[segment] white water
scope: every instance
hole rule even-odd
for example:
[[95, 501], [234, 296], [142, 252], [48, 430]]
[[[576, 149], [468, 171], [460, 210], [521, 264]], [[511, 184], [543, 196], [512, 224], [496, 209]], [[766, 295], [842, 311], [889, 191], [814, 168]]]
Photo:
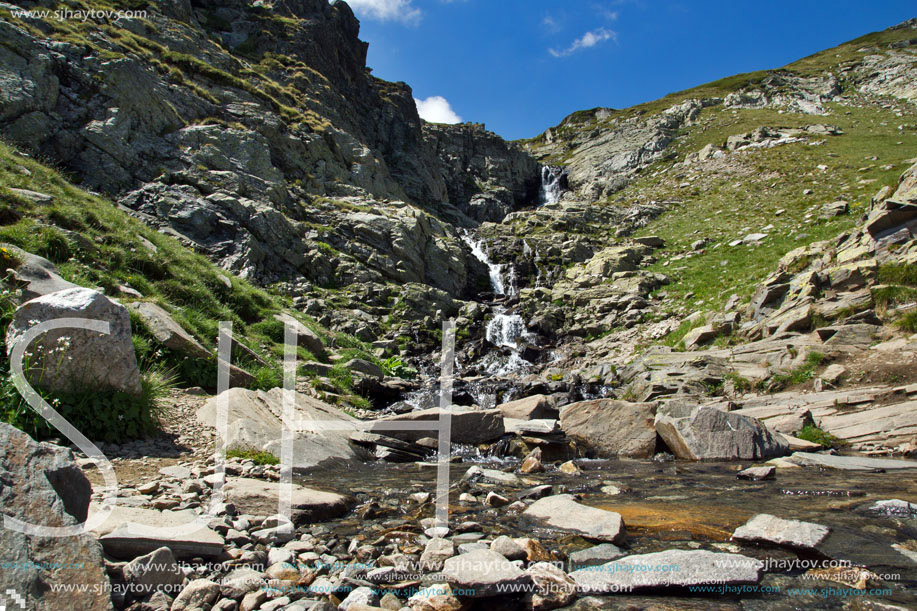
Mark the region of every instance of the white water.
[[470, 233], [463, 231], [460, 236], [463, 241], [468, 245], [474, 257], [479, 261], [487, 266], [489, 273], [489, 277], [492, 290], [497, 295], [515, 295], [515, 272], [511, 269], [510, 273], [508, 278], [509, 282], [505, 282], [503, 276], [503, 267], [502, 265], [491, 262], [485, 248], [484, 242], [475, 240]]
[[552, 204], [559, 201], [564, 191], [562, 184], [562, 180], [564, 175], [562, 168], [554, 166], [543, 166], [541, 178], [541, 201], [545, 204]]
[[498, 346], [502, 346], [513, 348], [517, 347], [516, 340], [525, 333], [525, 324], [521, 316], [517, 314], [504, 314], [503, 307], [495, 308], [494, 316], [488, 324], [486, 330], [486, 339], [491, 343]]

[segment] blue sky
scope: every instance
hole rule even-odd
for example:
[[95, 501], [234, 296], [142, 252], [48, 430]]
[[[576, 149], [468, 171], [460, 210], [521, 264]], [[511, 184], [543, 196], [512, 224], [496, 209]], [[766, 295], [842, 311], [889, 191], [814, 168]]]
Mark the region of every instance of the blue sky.
[[911, 1], [809, 1], [727, 2], [672, 0], [348, 0], [361, 22], [361, 38], [370, 43], [368, 63], [374, 74], [387, 80], [407, 82], [421, 101], [421, 114], [433, 119], [482, 122], [508, 140], [535, 136], [573, 111], [600, 106], [623, 108], [729, 75], [780, 66], [820, 50], [917, 16], [917, 6]]

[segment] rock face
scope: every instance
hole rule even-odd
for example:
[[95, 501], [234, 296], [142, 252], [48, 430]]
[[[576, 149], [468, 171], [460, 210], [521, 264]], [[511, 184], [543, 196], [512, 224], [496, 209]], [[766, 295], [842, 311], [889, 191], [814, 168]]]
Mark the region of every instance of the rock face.
[[[308, 469], [326, 462], [358, 460], [366, 456], [365, 452], [350, 442], [350, 433], [359, 427], [359, 422], [329, 405], [300, 393], [296, 393], [294, 405], [294, 431], [293, 469]], [[227, 447], [253, 448], [270, 452], [279, 457], [281, 453], [283, 398], [283, 389], [276, 388], [269, 391], [253, 391], [241, 389], [231, 389], [227, 391], [228, 415]], [[218, 396], [209, 400], [197, 413], [198, 420], [209, 426], [216, 426]]]
[[141, 393], [141, 380], [132, 343], [129, 313], [125, 307], [112, 301], [97, 291], [84, 288], [71, 288], [36, 298], [23, 304], [16, 310], [7, 334], [7, 351], [8, 355], [31, 327], [43, 322], [66, 318], [100, 320], [110, 325], [108, 334], [77, 328], [56, 329], [43, 334], [30, 343], [25, 352], [33, 354], [31, 359], [27, 358], [29, 379], [47, 389], [59, 392], [69, 392], [90, 390], [119, 391], [137, 395]]
[[711, 407], [702, 407], [685, 417], [673, 417], [663, 412], [657, 414], [655, 421], [656, 431], [677, 458], [688, 460], [752, 460], [782, 456], [788, 453], [788, 447], [785, 441], [773, 434], [757, 420]]
[[583, 505], [577, 502], [572, 495], [562, 494], [539, 499], [525, 510], [522, 515], [523, 520], [541, 527], [577, 534], [586, 538], [616, 543], [621, 542], [625, 536], [625, 526], [620, 514]]
[[532, 577], [500, 554], [487, 549], [480, 549], [445, 560], [442, 572], [442, 578], [451, 585], [454, 590], [462, 590], [462, 596], [470, 598], [486, 598], [506, 594], [508, 587], [521, 587], [532, 583]]
[[764, 542], [798, 549], [813, 550], [817, 548], [829, 534], [830, 528], [814, 523], [782, 519], [772, 515], [764, 514], [758, 514], [734, 532], [733, 539], [754, 542]]
[[[111, 194], [155, 224], [200, 248], [227, 269], [261, 282], [297, 280], [351, 284], [366, 281], [428, 282], [455, 295], [468, 284], [463, 252], [454, 233], [425, 212], [459, 219], [466, 225], [478, 221], [498, 221], [515, 208], [536, 202], [539, 166], [531, 155], [476, 124], [429, 125], [419, 119], [410, 87], [373, 78], [365, 64], [367, 47], [359, 38], [359, 24], [347, 4], [315, 0], [282, 3], [267, 19], [262, 8], [240, 0], [221, 2], [151, 4], [144, 19], [125, 17], [120, 24], [169, 67], [163, 74], [117, 38], [99, 30], [106, 53], [30, 34], [38, 19], [4, 21], [0, 30], [0, 82], [5, 92], [0, 128], [9, 141], [55, 160], [82, 177], [85, 185]], [[252, 57], [274, 58], [242, 78]], [[301, 224], [331, 228], [330, 236], [304, 230]], [[329, 258], [320, 242], [341, 252]], [[211, 38], [222, 44], [205, 52]]]
[[574, 579], [581, 594], [592, 593], [597, 594], [683, 587], [706, 584], [742, 585], [758, 583], [764, 563], [759, 560], [738, 554], [719, 553], [702, 550], [670, 550], [662, 552], [629, 556], [609, 563], [572, 572], [569, 576]]
[[656, 409], [656, 403], [632, 403], [607, 399], [600, 399], [567, 405], [561, 410], [560, 425], [567, 436], [584, 443], [589, 447], [595, 450], [600, 457], [627, 457], [648, 458], [654, 454], [656, 445], [656, 432], [654, 424]]
[[[49, 611], [65, 608], [77, 608], [95, 611], [112, 609], [110, 598], [105, 589], [110, 584], [103, 565], [102, 549], [97, 540], [88, 534], [62, 537], [27, 535], [5, 527], [0, 529], [0, 560], [5, 568], [0, 573], [0, 592], [15, 591], [26, 598], [27, 608]], [[90, 484], [74, 461], [69, 450], [48, 444], [39, 444], [24, 433], [4, 423], [0, 423], [0, 447], [4, 448], [0, 462], [0, 502], [3, 508], [3, 514], [27, 523], [56, 527], [76, 526], [87, 518], [91, 489]], [[54, 591], [52, 587], [69, 585], [89, 584], [88, 591]], [[54, 568], [35, 570], [37, 564]], [[73, 563], [80, 563], [79, 569], [75, 570]]]

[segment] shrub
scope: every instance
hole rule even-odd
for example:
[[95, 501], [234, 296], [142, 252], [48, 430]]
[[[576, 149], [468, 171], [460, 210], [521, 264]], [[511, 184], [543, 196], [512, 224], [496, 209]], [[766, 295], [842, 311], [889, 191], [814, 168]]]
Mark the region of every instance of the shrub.
[[269, 452], [248, 447], [237, 447], [227, 450], [226, 455], [227, 458], [238, 458], [244, 460], [250, 460], [254, 461], [256, 465], [276, 465], [281, 462], [276, 456]]

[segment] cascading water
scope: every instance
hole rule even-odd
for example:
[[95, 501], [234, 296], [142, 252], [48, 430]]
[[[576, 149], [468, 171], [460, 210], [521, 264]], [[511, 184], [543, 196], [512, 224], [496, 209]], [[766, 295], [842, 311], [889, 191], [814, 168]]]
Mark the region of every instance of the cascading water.
[[556, 166], [543, 166], [541, 174], [541, 200], [542, 204], [552, 204], [558, 202], [566, 188], [566, 172], [563, 168]]
[[[523, 358], [517, 340], [527, 335], [523, 318], [518, 314], [507, 313], [504, 305], [496, 304], [491, 307], [492, 316], [486, 328], [486, 339], [491, 345], [509, 349], [509, 356], [494, 351], [484, 358], [484, 366], [487, 372], [493, 375], [504, 375], [522, 370], [531, 364]], [[512, 296], [516, 294], [515, 270], [511, 268], [504, 278], [503, 266], [492, 262], [489, 257], [482, 242], [475, 240], [470, 233], [462, 233], [461, 238], [469, 247], [473, 255], [488, 268], [491, 287], [495, 294], [501, 296]]]
[[[493, 291], [496, 295], [506, 295], [506, 289], [503, 278], [502, 270], [502, 266], [491, 262], [488, 255], [485, 251], [483, 241], [476, 241], [470, 233], [463, 231], [460, 236], [463, 242], [467, 244], [473, 255], [477, 260], [485, 264], [488, 268], [491, 287]], [[515, 287], [511, 285], [513, 291]]]

